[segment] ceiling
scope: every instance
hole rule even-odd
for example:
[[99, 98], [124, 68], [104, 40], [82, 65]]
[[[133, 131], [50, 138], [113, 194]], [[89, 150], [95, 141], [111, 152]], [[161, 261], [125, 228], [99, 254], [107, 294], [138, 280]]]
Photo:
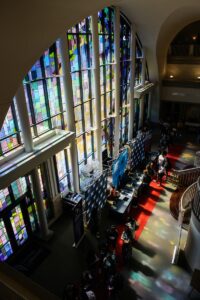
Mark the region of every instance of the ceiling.
[[0, 104], [0, 125], [9, 106], [10, 102], [15, 94], [18, 87], [24, 76], [40, 55], [68, 28], [82, 19], [86, 16], [96, 12], [106, 6], [113, 5], [118, 5], [125, 14], [135, 25], [141, 41], [146, 48], [146, 52], [150, 76], [150, 80], [157, 81], [164, 75], [165, 69], [165, 63], [168, 46], [176, 34], [185, 26], [190, 23], [199, 19], [200, 13], [200, 5], [199, 0], [139, 0], [75, 0], [71, 1], [61, 0], [57, 1], [53, 0], [36, 0], [31, 2], [23, 0], [17, 1], [8, 0], [1, 3], [0, 17], [1, 39], [0, 56], [2, 72], [0, 74], [1, 85]]

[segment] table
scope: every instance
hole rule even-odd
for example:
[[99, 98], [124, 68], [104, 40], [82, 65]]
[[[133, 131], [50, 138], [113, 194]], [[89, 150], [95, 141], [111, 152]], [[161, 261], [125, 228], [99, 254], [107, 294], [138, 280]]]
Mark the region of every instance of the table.
[[131, 182], [125, 185], [125, 187], [121, 190], [120, 195], [115, 205], [111, 205], [110, 208], [111, 212], [113, 213], [121, 219], [124, 219], [126, 216], [130, 211], [131, 205], [134, 198], [135, 197], [137, 197], [137, 192], [142, 182], [142, 174], [138, 175], [137, 173], [137, 177], [131, 177]]

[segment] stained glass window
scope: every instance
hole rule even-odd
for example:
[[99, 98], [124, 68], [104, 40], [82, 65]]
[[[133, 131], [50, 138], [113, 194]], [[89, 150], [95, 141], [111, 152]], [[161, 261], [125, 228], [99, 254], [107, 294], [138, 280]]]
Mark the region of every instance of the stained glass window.
[[6, 260], [13, 252], [7, 233], [3, 220], [0, 219], [0, 260], [1, 262]]
[[[88, 17], [72, 28], [68, 31], [67, 38], [68, 36], [69, 53], [71, 72], [73, 92], [74, 107], [74, 111], [76, 127], [77, 146], [79, 165], [83, 160], [86, 164], [88, 156], [92, 154], [94, 158], [94, 138], [93, 134], [91, 130], [95, 125], [94, 121], [95, 117], [93, 109], [94, 93], [94, 82], [93, 73], [91, 69], [93, 65], [92, 64], [92, 44], [91, 23], [91, 19], [92, 18]], [[86, 136], [88, 133], [91, 137], [89, 146], [87, 144], [88, 140]]]
[[19, 130], [17, 118], [16, 114], [16, 110], [13, 102], [9, 109], [5, 118], [4, 121], [3, 125], [0, 131], [0, 156], [14, 149], [20, 145], [21, 143], [20, 135]]
[[141, 44], [137, 36], [136, 43], [136, 54], [135, 71], [135, 85], [139, 85], [141, 83], [142, 69], [142, 49]]
[[23, 195], [27, 192], [27, 185], [25, 177], [22, 177], [13, 182], [11, 184], [12, 189], [13, 193], [15, 199], [17, 199]]
[[11, 215], [10, 219], [13, 230], [17, 243], [19, 246], [23, 244], [28, 237], [27, 231], [25, 226], [23, 217], [21, 209], [19, 205], [18, 205], [11, 211]]
[[120, 74], [121, 72], [120, 81], [120, 120], [121, 118], [120, 125], [120, 144], [126, 143], [128, 139], [128, 128], [129, 124], [128, 122], [129, 118], [130, 88], [130, 69], [131, 59], [130, 55], [131, 33], [131, 28], [129, 23], [125, 16], [121, 15], [120, 18]]
[[6, 188], [2, 190], [0, 190], [0, 211], [1, 211], [9, 205], [11, 204], [11, 199], [10, 195], [9, 190], [10, 189]]
[[69, 151], [69, 149], [64, 149], [66, 150], [61, 151], [58, 153], [56, 155], [57, 174], [58, 175], [60, 191], [62, 192], [70, 189], [71, 187], [71, 183], [72, 183], [70, 178], [71, 162], [71, 157]]
[[30, 125], [31, 125], [32, 136], [36, 137], [52, 129], [56, 128], [63, 129], [67, 129], [67, 121], [64, 115], [66, 108], [63, 91], [63, 84], [62, 79], [58, 76], [62, 74], [61, 69], [61, 64], [59, 44], [60, 43], [56, 42], [47, 50], [44, 53], [41, 57], [35, 64], [32, 68], [30, 72], [26, 76], [24, 82], [25, 93], [29, 116]]
[[112, 140], [112, 136], [108, 135], [111, 133], [108, 129], [110, 123], [109, 119], [114, 112], [114, 105], [115, 107], [114, 99], [115, 93], [114, 86], [114, 64], [113, 66], [114, 60], [114, 10], [111, 8], [106, 8], [98, 13], [99, 19], [98, 23], [99, 43], [100, 72], [100, 81], [101, 103], [101, 116], [102, 124], [102, 145], [103, 149], [108, 148], [107, 150], [112, 153], [111, 147], [113, 146]]

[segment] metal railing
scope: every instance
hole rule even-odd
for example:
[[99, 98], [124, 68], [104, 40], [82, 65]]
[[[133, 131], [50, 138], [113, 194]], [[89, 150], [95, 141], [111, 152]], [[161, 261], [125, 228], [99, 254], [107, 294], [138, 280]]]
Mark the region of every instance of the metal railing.
[[197, 182], [195, 182], [187, 188], [182, 195], [180, 200], [179, 207], [179, 213], [182, 213], [184, 216], [185, 211], [189, 208], [191, 203], [195, 196], [197, 191]]
[[197, 180], [200, 175], [200, 167], [196, 168], [192, 168], [184, 170], [177, 170], [173, 169], [171, 172], [171, 178], [172, 182], [178, 186], [179, 187], [187, 187], [191, 185], [192, 184], [197, 181]]
[[200, 221], [200, 177], [199, 177], [196, 184], [197, 186], [196, 191], [193, 202], [192, 203], [192, 208], [193, 212], [199, 221]]

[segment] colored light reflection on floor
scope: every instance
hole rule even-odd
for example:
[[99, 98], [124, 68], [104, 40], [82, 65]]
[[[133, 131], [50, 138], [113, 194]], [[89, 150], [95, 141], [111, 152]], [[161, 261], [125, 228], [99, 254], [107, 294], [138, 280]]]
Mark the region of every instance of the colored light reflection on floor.
[[149, 278], [145, 276], [140, 272], [131, 272], [129, 279], [129, 282], [131, 286], [132, 286], [137, 283], [140, 283], [142, 287], [147, 289], [150, 290], [152, 289], [152, 282]]

